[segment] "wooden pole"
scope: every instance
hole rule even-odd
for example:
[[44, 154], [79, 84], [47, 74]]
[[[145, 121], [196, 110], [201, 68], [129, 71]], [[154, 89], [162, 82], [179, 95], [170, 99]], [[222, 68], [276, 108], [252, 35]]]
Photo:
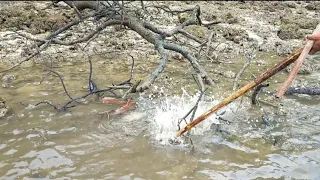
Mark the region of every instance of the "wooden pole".
[[[294, 66], [291, 71], [289, 76], [285, 82], [282, 85], [277, 92], [275, 96], [275, 97], [279, 98], [283, 97], [284, 94], [292, 83], [296, 76], [298, 72], [302, 65], [305, 58], [308, 54], [311, 49], [312, 49], [314, 42], [313, 40], [308, 40], [301, 54], [297, 60]], [[316, 28], [313, 33], [313, 34], [318, 33], [320, 33], [320, 24], [318, 24]]]
[[251, 89], [263, 82], [292, 63], [297, 60], [301, 53], [303, 49], [304, 48], [301, 48], [298, 50], [278, 64], [264, 73], [254, 80], [232, 94], [228, 97], [223, 100], [218, 104], [210, 109], [210, 110], [203, 114], [199, 117], [188, 124], [176, 134], [179, 136], [186, 132], [207, 118], [215, 112], [225, 106], [232, 102], [236, 99], [241, 96], [247, 92]]

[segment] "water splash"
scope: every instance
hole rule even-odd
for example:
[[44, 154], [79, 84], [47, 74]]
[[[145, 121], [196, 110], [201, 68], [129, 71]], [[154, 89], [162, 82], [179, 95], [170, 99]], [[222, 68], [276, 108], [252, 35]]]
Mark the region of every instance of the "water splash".
[[[171, 144], [172, 140], [178, 141], [182, 144], [184, 143], [184, 139], [175, 137], [179, 129], [179, 119], [185, 116], [190, 109], [193, 108], [197, 101], [200, 94], [198, 91], [195, 95], [190, 95], [182, 88], [183, 93], [179, 96], [177, 95], [168, 97], [168, 96], [161, 98], [157, 99], [153, 99], [153, 105], [155, 108], [151, 110], [150, 117], [148, 118], [151, 122], [151, 136], [162, 145], [166, 145]], [[194, 128], [191, 129], [191, 135], [203, 135], [207, 131], [211, 129], [211, 124], [220, 124], [218, 117], [215, 113], [207, 119], [199, 124]], [[219, 101], [211, 97], [204, 95], [202, 100], [199, 103], [198, 108], [195, 115], [195, 118], [199, 116], [208, 110], [219, 102]], [[232, 104], [222, 110], [227, 112], [225, 114], [230, 113]], [[186, 120], [189, 124], [192, 112], [187, 116]], [[180, 128], [182, 128], [187, 124], [183, 120], [180, 124]], [[220, 114], [219, 112], [216, 114]]]

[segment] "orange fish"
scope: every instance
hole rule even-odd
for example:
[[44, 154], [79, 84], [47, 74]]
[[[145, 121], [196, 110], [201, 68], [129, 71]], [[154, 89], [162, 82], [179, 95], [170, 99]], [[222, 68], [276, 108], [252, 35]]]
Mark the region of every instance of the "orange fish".
[[126, 103], [126, 101], [110, 97], [105, 97], [99, 100], [102, 101], [100, 102], [107, 104], [120, 104], [121, 105]]
[[134, 108], [134, 104], [132, 102], [130, 98], [125, 105], [117, 109], [111, 111], [110, 114], [112, 116], [113, 116], [117, 115], [122, 114], [127, 111], [133, 108]]

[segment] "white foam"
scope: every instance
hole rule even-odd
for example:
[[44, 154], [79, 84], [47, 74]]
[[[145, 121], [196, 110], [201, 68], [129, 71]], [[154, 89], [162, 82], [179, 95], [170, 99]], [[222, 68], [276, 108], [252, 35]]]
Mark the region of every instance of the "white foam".
[[[151, 120], [151, 133], [152, 137], [159, 142], [164, 145], [169, 144], [169, 141], [175, 138], [176, 134], [178, 131], [178, 123], [180, 118], [184, 117], [187, 113], [195, 104], [200, 94], [200, 92], [192, 96], [188, 94], [184, 89], [183, 94], [180, 96], [166, 97], [157, 103], [156, 103], [154, 111], [149, 119]], [[215, 113], [208, 118], [204, 121], [199, 124], [194, 128], [191, 129], [191, 135], [203, 135], [203, 133], [209, 130], [212, 124], [220, 124]], [[200, 101], [199, 105], [194, 118], [196, 118], [207, 111], [219, 102], [219, 101], [212, 98], [202, 97], [206, 99], [205, 101]], [[184, 128], [186, 124], [184, 121], [180, 124], [180, 128]], [[223, 108], [226, 112], [231, 111], [230, 107]], [[192, 113], [185, 119], [189, 122]], [[177, 139], [182, 142], [184, 142], [182, 138]]]

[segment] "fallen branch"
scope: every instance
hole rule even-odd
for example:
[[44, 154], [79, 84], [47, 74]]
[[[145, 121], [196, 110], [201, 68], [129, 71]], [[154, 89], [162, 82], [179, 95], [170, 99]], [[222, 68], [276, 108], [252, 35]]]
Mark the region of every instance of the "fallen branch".
[[266, 80], [292, 63], [297, 60], [297, 59], [300, 55], [303, 49], [304, 48], [301, 48], [298, 50], [290, 56], [278, 64], [261, 75], [256, 79], [230, 95], [230, 96], [221, 101], [221, 102], [199, 117], [187, 125], [181, 130], [177, 133], [177, 136], [179, 136], [186, 132], [204, 120], [212, 114], [223, 107], [227, 105], [250, 90]]
[[158, 68], [150, 75], [149, 79], [142, 84], [143, 85], [138, 86], [136, 90], [137, 92], [141, 92], [149, 88], [149, 87], [155, 80], [160, 74], [162, 72], [163, 72], [165, 66], [168, 60], [168, 55], [167, 55], [163, 46], [163, 39], [159, 37], [159, 39], [156, 39], [155, 44], [155, 46], [161, 56], [160, 62]]
[[[149, 23], [141, 23], [134, 19], [135, 18], [126, 17], [125, 18], [122, 22], [122, 24], [126, 26], [132, 30], [136, 32], [142, 37], [149, 42], [155, 45], [157, 49], [159, 51], [159, 47], [158, 49], [157, 46], [161, 45], [165, 49], [173, 51], [178, 52], [184, 56], [190, 63], [196, 72], [197, 73], [199, 73], [206, 84], [212, 85], [214, 84], [212, 80], [208, 76], [205, 70], [201, 68], [201, 67], [198, 63], [196, 58], [192, 56], [190, 52], [184, 49], [180, 46], [175, 44], [164, 42], [164, 38], [168, 35], [170, 36], [176, 33], [178, 33], [178, 30], [188, 25], [196, 23], [197, 22], [194, 17], [190, 19], [178, 26], [169, 33], [162, 31], [161, 32], [160, 37], [161, 35], [160, 41], [158, 35], [153, 33], [154, 31], [158, 32], [160, 30], [157, 28], [153, 27], [153, 25]], [[150, 76], [148, 81], [137, 87], [137, 91], [142, 91], [148, 88], [146, 85], [148, 85], [152, 84], [155, 80], [156, 76], [158, 72], [162, 73], [164, 66], [160, 65], [163, 64], [165, 65], [165, 58], [163, 58], [164, 54], [159, 52], [161, 56], [162, 56], [161, 61], [159, 65], [157, 70]], [[194, 11], [198, 14], [198, 6], [196, 6]], [[147, 30], [151, 30], [153, 32], [151, 32]], [[158, 42], [162, 41], [162, 43]]]
[[[275, 96], [277, 98], [281, 98], [287, 90], [295, 78], [305, 58], [308, 54], [311, 49], [312, 49], [314, 42], [313, 40], [308, 40], [307, 43], [304, 48], [301, 54], [295, 64], [291, 71], [289, 76], [287, 79], [279, 89]], [[320, 24], [318, 24], [316, 28], [313, 33], [313, 34], [318, 33], [320, 33]]]
[[296, 94], [294, 93], [301, 94], [316, 95], [320, 95], [320, 88], [297, 88], [291, 87], [287, 90], [286, 94]]
[[[157, 68], [149, 77], [147, 81], [138, 85], [135, 89], [131, 89], [129, 92], [143, 91], [149, 88], [149, 87], [164, 70], [168, 57], [166, 50], [174, 51], [179, 53], [185, 57], [190, 63], [197, 74], [200, 74], [202, 79], [206, 84], [213, 85], [214, 83], [203, 68], [199, 64], [197, 59], [187, 50], [177, 44], [166, 41], [166, 37], [171, 37], [177, 34], [181, 34], [190, 39], [192, 39], [202, 44], [205, 44], [202, 40], [182, 29], [190, 25], [201, 25], [202, 23], [200, 16], [200, 5], [186, 11], [192, 11], [187, 20], [170, 30], [166, 31], [156, 27], [150, 23], [142, 21], [121, 10], [123, 7], [123, 1], [121, 6], [118, 1], [113, 1], [113, 5], [110, 4], [104, 8], [94, 13], [87, 16], [83, 16], [82, 19], [77, 19], [67, 24], [56, 31], [53, 32], [48, 36], [44, 38], [36, 38], [17, 32], [17, 33], [26, 38], [36, 41], [37, 48], [40, 49], [35, 54], [11, 68], [9, 70], [20, 65], [21, 63], [29, 60], [51, 44], [65, 45], [68, 46], [85, 42], [90, 42], [94, 37], [98, 37], [99, 33], [108, 26], [119, 25], [127, 27], [136, 32], [145, 40], [154, 45], [161, 57], [160, 62]], [[100, 25], [83, 37], [73, 40], [62, 40], [56, 36], [91, 17], [99, 17], [105, 17], [104, 21]], [[86, 8], [95, 9], [94, 6], [84, 5], [83, 7], [79, 7], [77, 3], [70, 1], [69, 4], [70, 7], [75, 7], [79, 10]], [[89, 87], [91, 92], [97, 92], [101, 90], [93, 91], [94, 85], [89, 78]], [[123, 83], [128, 84], [132, 87], [131, 78]], [[120, 10], [116, 10], [115, 7], [120, 7]], [[64, 2], [68, 4], [68, 0]]]
[[[286, 95], [299, 94], [316, 95], [320, 95], [320, 88], [304, 87], [289, 87], [287, 91], [285, 93]], [[277, 92], [276, 90], [269, 91], [265, 90], [267, 91], [263, 91], [264, 93], [269, 94], [273, 94]]]

